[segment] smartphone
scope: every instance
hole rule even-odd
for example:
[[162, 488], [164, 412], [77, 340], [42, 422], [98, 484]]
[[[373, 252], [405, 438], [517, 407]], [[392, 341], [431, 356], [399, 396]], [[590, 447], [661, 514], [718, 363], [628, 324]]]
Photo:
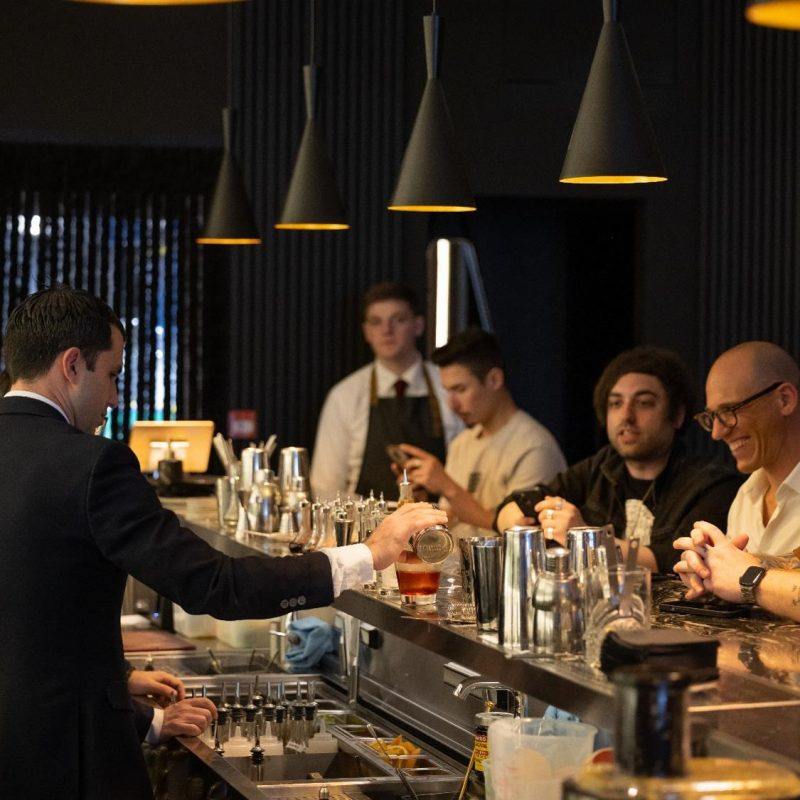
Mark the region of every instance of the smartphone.
[[685, 615], [692, 615], [723, 618], [750, 617], [753, 606], [745, 604], [732, 603], [716, 598], [701, 598], [694, 600], [679, 600], [663, 602], [659, 605], [659, 611]]
[[398, 465], [399, 467], [403, 468], [411, 457], [398, 445], [387, 445], [386, 451], [391, 461]]
[[533, 518], [534, 520], [539, 519], [535, 507], [549, 492], [546, 487], [540, 485], [531, 490], [523, 492], [518, 492], [513, 495], [513, 501], [516, 502], [525, 517]]

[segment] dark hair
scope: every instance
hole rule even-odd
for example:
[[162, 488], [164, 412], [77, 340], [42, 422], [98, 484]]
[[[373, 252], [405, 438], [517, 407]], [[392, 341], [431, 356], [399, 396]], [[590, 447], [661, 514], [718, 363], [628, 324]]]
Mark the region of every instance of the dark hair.
[[396, 300], [406, 302], [410, 307], [414, 315], [417, 316], [421, 313], [419, 297], [415, 291], [409, 287], [403, 284], [391, 282], [381, 282], [370, 287], [365, 293], [362, 300], [362, 319], [366, 319], [367, 308], [374, 303], [387, 300]]
[[471, 327], [451, 337], [445, 345], [435, 350], [431, 356], [432, 362], [440, 367], [455, 364], [463, 365], [476, 377], [482, 381], [493, 367], [505, 370], [502, 355], [496, 338], [493, 334], [476, 327]]
[[681, 410], [685, 410], [684, 427], [694, 410], [695, 400], [692, 382], [685, 364], [679, 356], [672, 351], [652, 346], [639, 346], [619, 354], [607, 365], [594, 388], [593, 403], [596, 416], [601, 426], [605, 427], [609, 394], [617, 382], [623, 375], [631, 373], [641, 373], [651, 375], [659, 379], [665, 390], [668, 398], [670, 419], [674, 421], [678, 416]]
[[39, 291], [29, 296], [11, 312], [7, 325], [3, 345], [6, 368], [13, 382], [19, 379], [32, 380], [47, 372], [58, 355], [71, 347], [79, 348], [88, 368], [93, 371], [99, 353], [111, 348], [111, 326], [116, 327], [124, 337], [124, 327], [115, 313], [105, 302], [85, 291], [61, 285]]

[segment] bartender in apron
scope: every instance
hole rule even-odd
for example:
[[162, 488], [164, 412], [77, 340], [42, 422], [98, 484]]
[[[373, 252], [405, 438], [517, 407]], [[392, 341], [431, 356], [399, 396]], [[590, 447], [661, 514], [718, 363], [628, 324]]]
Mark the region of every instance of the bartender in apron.
[[398, 490], [386, 447], [410, 442], [444, 459], [447, 444], [464, 426], [447, 404], [436, 367], [424, 361], [417, 347], [417, 340], [424, 330], [424, 318], [420, 315], [418, 300], [413, 290], [399, 284], [383, 283], [369, 289], [363, 300], [363, 333], [375, 356], [375, 360], [345, 378], [331, 389], [322, 409], [312, 461], [311, 484], [316, 497], [332, 500], [336, 495], [383, 493], [387, 499], [396, 498]]

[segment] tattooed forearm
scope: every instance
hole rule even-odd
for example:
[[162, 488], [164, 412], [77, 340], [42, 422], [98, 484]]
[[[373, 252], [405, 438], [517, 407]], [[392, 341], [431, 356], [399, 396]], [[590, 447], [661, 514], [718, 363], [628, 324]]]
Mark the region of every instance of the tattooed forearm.
[[800, 558], [793, 554], [780, 556], [776, 556], [761, 554], [757, 554], [763, 566], [769, 569], [782, 569], [791, 570], [800, 569]]
[[794, 584], [791, 591], [792, 599], [792, 606], [796, 607], [800, 606], [800, 584]]

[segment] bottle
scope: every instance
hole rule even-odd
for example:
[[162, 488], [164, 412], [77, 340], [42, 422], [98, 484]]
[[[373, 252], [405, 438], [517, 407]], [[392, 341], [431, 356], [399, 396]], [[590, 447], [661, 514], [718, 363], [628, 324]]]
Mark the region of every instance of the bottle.
[[488, 732], [490, 724], [502, 718], [512, 718], [513, 714], [506, 712], [498, 712], [491, 710], [491, 704], [487, 703], [486, 710], [475, 715], [475, 723], [472, 758], [471, 762], [472, 766], [467, 779], [467, 797], [471, 800], [481, 800], [486, 797], [486, 790], [484, 770], [484, 763], [489, 757], [490, 753], [489, 749]]
[[766, 762], [720, 758], [690, 758], [687, 700], [689, 677], [677, 672], [654, 672], [644, 666], [617, 669], [610, 677], [616, 687], [615, 764], [590, 764], [564, 783], [563, 800], [716, 800], [722, 800], [746, 797], [750, 800], [785, 800], [800, 797], [800, 779], [789, 770]]
[[408, 479], [407, 470], [403, 469], [403, 478], [399, 485], [399, 490], [400, 492], [397, 507], [399, 508], [408, 503], [413, 503], [414, 501], [412, 486]]

